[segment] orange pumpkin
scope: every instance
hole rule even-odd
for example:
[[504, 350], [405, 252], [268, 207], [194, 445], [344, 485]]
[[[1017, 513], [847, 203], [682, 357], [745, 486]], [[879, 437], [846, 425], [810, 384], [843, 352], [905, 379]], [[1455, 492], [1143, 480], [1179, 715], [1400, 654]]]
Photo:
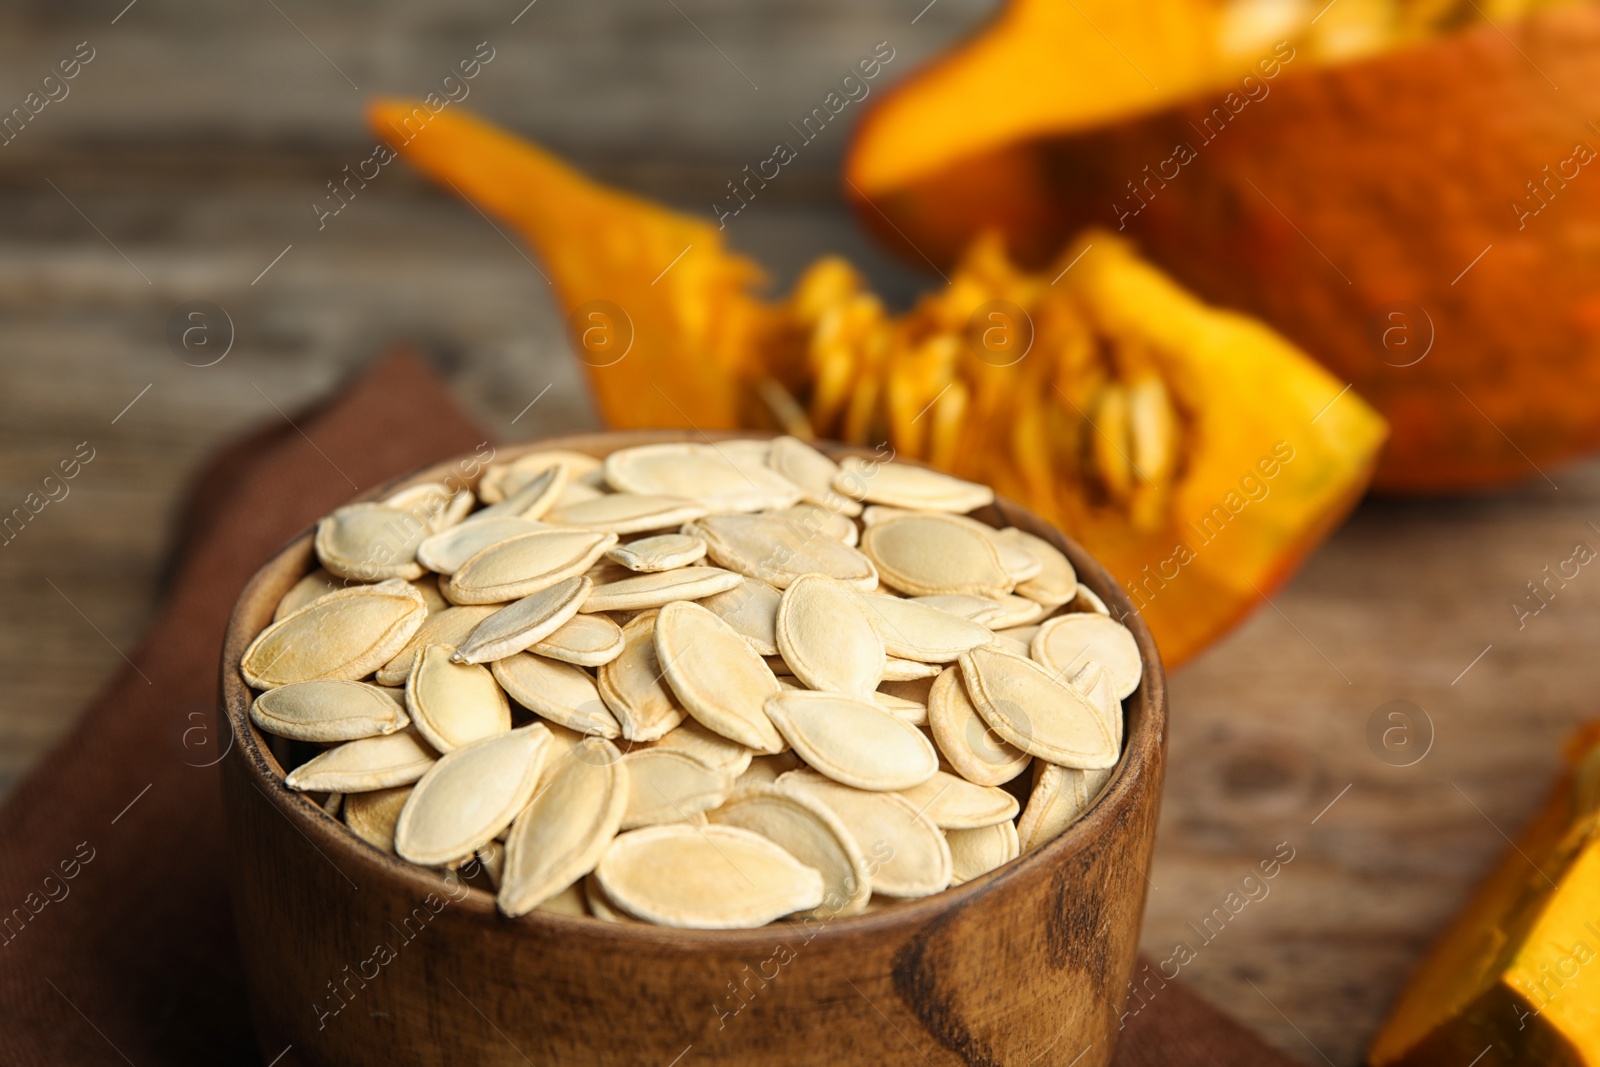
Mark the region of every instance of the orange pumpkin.
[[864, 223], [916, 262], [954, 263], [976, 234], [997, 229], [1024, 265], [1043, 266], [1082, 226], [1103, 225], [1136, 240], [1154, 261], [1202, 298], [1262, 318], [1321, 361], [1388, 417], [1393, 433], [1375, 479], [1379, 489], [1409, 492], [1454, 491], [1533, 478], [1600, 445], [1600, 172], [1600, 126], [1600, 5], [1549, 0], [1338, 0], [1162, 0], [1134, 5], [1121, 0], [1010, 0], [988, 28], [878, 98], [865, 115], [848, 157], [846, 190]]
[[784, 302], [763, 301], [752, 292], [760, 271], [723, 247], [717, 227], [591, 182], [545, 152], [453, 108], [407, 131], [408, 104], [380, 101], [370, 110], [373, 127], [415, 165], [514, 228], [532, 245], [570, 318], [576, 355], [583, 360], [603, 417], [615, 427], [763, 428], [878, 445], [992, 485], [1049, 518], [1089, 548], [1125, 585], [1170, 662], [1180, 662], [1206, 646], [1279, 586], [1363, 493], [1385, 432], [1381, 418], [1305, 355], [1257, 321], [1205, 306], [1137, 257], [1129, 245], [1107, 232], [1087, 232], [1049, 271], [1034, 275], [1015, 268], [997, 239], [975, 241], [948, 284], [902, 316], [891, 315], [847, 263], [830, 257], [811, 266]]

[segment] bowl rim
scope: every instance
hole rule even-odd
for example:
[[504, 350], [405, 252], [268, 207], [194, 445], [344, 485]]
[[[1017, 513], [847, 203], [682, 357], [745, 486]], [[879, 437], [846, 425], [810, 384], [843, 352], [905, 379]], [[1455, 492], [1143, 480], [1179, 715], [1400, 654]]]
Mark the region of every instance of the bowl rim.
[[[315, 524], [295, 535], [256, 570], [231, 608], [221, 656], [219, 717], [229, 729], [229, 749], [223, 759], [241, 764], [248, 781], [349, 882], [349, 876], [330, 851], [404, 887], [420, 900], [429, 893], [450, 892], [453, 909], [508, 925], [508, 934], [543, 931], [556, 936], [581, 936], [666, 948], [760, 953], [771, 950], [776, 932], [810, 923], [811, 919], [750, 928], [712, 929], [675, 928], [640, 922], [612, 922], [537, 910], [512, 919], [499, 912], [494, 894], [444, 872], [414, 865], [357, 837], [307, 795], [283, 785], [284, 770], [247, 714], [254, 696], [238, 668], [244, 649], [271, 619], [254, 628], [245, 618], [246, 608], [261, 599], [281, 568], [296, 556], [316, 560], [312, 548]], [[1088, 585], [1135, 637], [1144, 667], [1140, 685], [1128, 699], [1140, 701], [1139, 714], [1128, 711], [1123, 751], [1110, 781], [1084, 813], [1052, 841], [987, 874], [931, 895], [860, 914], [827, 916], [806, 940], [905, 935], [972, 906], [1009, 885], [1064, 865], [1122, 819], [1148, 775], [1156, 774], [1157, 806], [1167, 729], [1166, 674], [1151, 634], [1115, 580], [1081, 545], [1021, 505], [997, 494], [992, 509], [1008, 527], [1020, 516], [1037, 524], [1072, 563], [1080, 583]], [[782, 433], [753, 431], [618, 430], [550, 436], [495, 446], [493, 463], [508, 462], [531, 452], [566, 450], [601, 456], [624, 446], [699, 440], [773, 439]], [[441, 480], [472, 453], [466, 451], [413, 470], [355, 495], [346, 503], [378, 498], [413, 484]], [[819, 439], [809, 442], [832, 458], [878, 455], [868, 448]], [[1148, 882], [1148, 875], [1131, 856], [1122, 856]], [[891, 454], [888, 458], [925, 467], [929, 464]], [[482, 470], [463, 480], [475, 487]]]

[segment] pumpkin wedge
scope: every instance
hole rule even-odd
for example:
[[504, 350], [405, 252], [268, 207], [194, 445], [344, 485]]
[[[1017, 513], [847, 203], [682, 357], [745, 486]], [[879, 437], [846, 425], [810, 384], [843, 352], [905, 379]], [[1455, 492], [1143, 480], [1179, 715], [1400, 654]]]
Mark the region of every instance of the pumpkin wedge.
[[1600, 802], [1600, 723], [1580, 729], [1568, 747], [1569, 769], [1543, 809], [1444, 934], [1412, 978], [1368, 1052], [1371, 1067], [1405, 1067], [1481, 1061], [1499, 1067], [1589, 1067], [1600, 1064]]
[[1197, 296], [1265, 320], [1315, 356], [1389, 418], [1393, 433], [1375, 479], [1379, 489], [1401, 492], [1456, 491], [1534, 478], [1600, 444], [1600, 179], [1589, 165], [1600, 153], [1600, 3], [1541, 0], [1400, 2], [1396, 0], [1164, 0], [1152, 5], [1110, 0], [1010, 0], [989, 27], [869, 104], [847, 159], [846, 188], [863, 222], [915, 263], [953, 264], [981, 231], [998, 229], [1024, 266], [1043, 266], [1086, 224], [1118, 229]]
[[[1385, 432], [1381, 419], [1337, 380], [1269, 328], [1240, 315], [1207, 307], [1139, 258], [1129, 244], [1106, 232], [1088, 232], [1043, 274], [1020, 271], [995, 237], [975, 241], [947, 286], [901, 316], [890, 313], [847, 262], [830, 256], [809, 267], [784, 301], [762, 301], [750, 292], [757, 270], [723, 250], [713, 226], [592, 184], [540, 150], [453, 109], [395, 147], [413, 163], [519, 230], [537, 250], [568, 312], [600, 300], [634, 323], [635, 349], [612, 364], [587, 358], [581, 318], [573, 323], [574, 339], [607, 421], [616, 427], [761, 428], [877, 446], [987, 484], [1023, 502], [1079, 540], [1122, 581], [1170, 663], [1181, 662], [1212, 642], [1280, 585], [1364, 492]], [[372, 109], [373, 127], [389, 137], [410, 105], [379, 102]], [[660, 287], [696, 255], [699, 264], [662, 297]]]

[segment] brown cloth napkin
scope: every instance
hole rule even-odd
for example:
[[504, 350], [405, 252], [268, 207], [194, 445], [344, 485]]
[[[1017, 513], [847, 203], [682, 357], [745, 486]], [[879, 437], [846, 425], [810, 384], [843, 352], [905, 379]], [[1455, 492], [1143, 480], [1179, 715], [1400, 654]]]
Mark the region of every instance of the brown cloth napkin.
[[[423, 464], [472, 450], [488, 436], [459, 410], [443, 383], [414, 356], [401, 352], [383, 358], [320, 410], [254, 433], [217, 454], [198, 479], [183, 514], [167, 602], [125, 669], [0, 809], [0, 1065], [261, 1064], [251, 1027], [227, 897], [218, 761], [225, 747], [214, 717], [221, 641], [232, 603], [252, 572], [276, 550], [346, 498]], [[1117, 1067], [1269, 1067], [1290, 1062], [1174, 982], [1163, 991], [1159, 1008], [1131, 1018], [1117, 1055]]]

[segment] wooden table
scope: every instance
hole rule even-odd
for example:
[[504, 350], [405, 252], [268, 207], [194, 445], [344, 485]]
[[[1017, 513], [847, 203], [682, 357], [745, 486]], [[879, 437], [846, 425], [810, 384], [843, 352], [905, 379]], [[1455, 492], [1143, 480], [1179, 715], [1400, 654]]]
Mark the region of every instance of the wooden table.
[[[479, 216], [394, 166], [320, 232], [309, 205], [341, 168], [371, 151], [358, 109], [370, 92], [421, 93], [483, 39], [496, 49], [470, 104], [542, 139], [616, 182], [700, 211], [878, 40], [894, 45], [893, 76], [964, 31], [987, 5], [975, 0], [919, 1], [864, 10], [840, 0], [565, 3], [490, 2], [312, 5], [48, 4], [39, 1], [0, 14], [0, 102], [8, 106], [83, 39], [97, 51], [63, 99], [0, 152], [0, 505], [7, 512], [85, 440], [96, 455], [70, 489], [1, 550], [0, 791], [16, 781], [122, 662], [157, 602], [176, 501], [199, 461], [223, 440], [316, 398], [394, 339], [419, 342], [473, 414], [506, 439], [594, 425], [546, 289], [515, 248]], [[1182, 939], [1197, 951], [1182, 979], [1304, 1061], [1353, 1064], [1409, 968], [1541, 799], [1567, 731], [1588, 714], [1600, 579], [1587, 568], [1521, 629], [1509, 602], [1581, 540], [1600, 547], [1600, 465], [1585, 464], [1509, 492], [1463, 500], [1368, 503], [1273, 604], [1174, 679], [1170, 774], [1144, 944], [1162, 958]], [[822, 251], [846, 251], [891, 299], [903, 303], [927, 282], [876, 253], [856, 230], [833, 192], [844, 129], [819, 141], [729, 228], [732, 242], [769, 265], [779, 286]], [[232, 316], [238, 339], [222, 363], [200, 369], [174, 358], [163, 335], [172, 308], [193, 298], [215, 301]], [[1392, 767], [1368, 748], [1368, 718], [1397, 698], [1424, 708], [1436, 733], [1428, 755], [1411, 767]], [[1269, 889], [1204, 941], [1195, 929], [1280, 842], [1295, 856]]]

